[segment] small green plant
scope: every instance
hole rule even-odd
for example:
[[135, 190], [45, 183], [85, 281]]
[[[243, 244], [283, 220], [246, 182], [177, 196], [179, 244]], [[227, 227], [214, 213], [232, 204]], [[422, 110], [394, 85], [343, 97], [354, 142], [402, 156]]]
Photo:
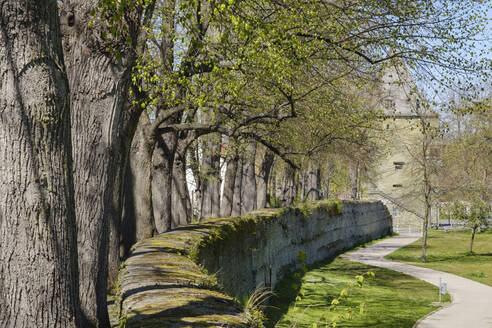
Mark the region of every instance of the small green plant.
[[199, 265], [199, 269], [203, 274], [203, 278], [200, 282], [199, 287], [205, 288], [221, 292], [223, 291], [223, 285], [219, 284], [217, 276], [220, 271], [220, 270], [212, 274], [209, 273], [207, 269], [206, 269], [201, 265]]
[[483, 272], [473, 272], [467, 275], [470, 277], [475, 278], [487, 278], [487, 274], [486, 274]]
[[307, 254], [302, 251], [299, 251], [297, 256], [296, 259], [300, 264], [299, 263], [300, 269], [299, 275], [304, 275], [308, 270], [308, 268], [306, 264], [306, 261], [308, 257]]
[[329, 214], [332, 215], [337, 215], [341, 214], [343, 209], [343, 205], [341, 201], [336, 199], [331, 199], [333, 200], [326, 200], [319, 202], [318, 206]]
[[278, 196], [271, 196], [270, 199], [270, 207], [273, 208], [279, 208], [280, 206], [280, 201]]
[[200, 248], [202, 240], [202, 237], [197, 236], [197, 237], [192, 238], [189, 243], [190, 243], [189, 247], [187, 247], [186, 251], [188, 256], [193, 262], [197, 263], [199, 258]]
[[118, 328], [126, 328], [127, 322], [127, 316], [125, 315], [120, 315], [118, 318]]
[[[330, 327], [334, 328], [337, 327], [337, 323], [343, 320], [350, 320], [358, 313], [363, 314], [365, 310], [365, 303], [363, 302], [356, 306], [348, 306], [341, 312], [337, 310], [338, 306], [344, 302], [349, 296], [350, 291], [355, 287], [362, 288], [366, 279], [367, 278], [375, 278], [375, 272], [369, 271], [360, 275], [356, 275], [354, 281], [349, 283], [346, 288], [342, 289], [338, 295], [331, 302], [327, 312], [319, 318], [316, 322], [312, 323], [311, 328], [325, 327], [326, 328]], [[305, 296], [303, 290], [301, 289], [297, 297], [294, 306], [294, 311], [299, 301]], [[295, 322], [291, 324], [289, 328], [293, 328], [297, 327], [298, 319]], [[308, 306], [304, 311], [305, 311], [310, 307]]]
[[257, 328], [264, 328], [264, 322], [266, 318], [263, 311], [266, 303], [274, 294], [270, 289], [262, 286], [258, 286], [247, 299], [239, 302], [243, 305], [243, 315], [248, 324], [248, 327]]

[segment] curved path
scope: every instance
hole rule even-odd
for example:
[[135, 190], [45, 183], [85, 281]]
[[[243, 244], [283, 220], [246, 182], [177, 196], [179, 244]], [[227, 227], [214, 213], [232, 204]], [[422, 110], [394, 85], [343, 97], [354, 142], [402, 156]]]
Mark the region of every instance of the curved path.
[[417, 323], [416, 327], [423, 328], [486, 328], [492, 327], [492, 287], [461, 277], [452, 274], [392, 261], [382, 258], [397, 249], [415, 241], [421, 236], [417, 235], [401, 235], [386, 239], [366, 247], [343, 255], [344, 258], [370, 265], [386, 268], [404, 273], [438, 286], [441, 278], [447, 283], [448, 291], [451, 295], [453, 300], [451, 304], [433, 313]]

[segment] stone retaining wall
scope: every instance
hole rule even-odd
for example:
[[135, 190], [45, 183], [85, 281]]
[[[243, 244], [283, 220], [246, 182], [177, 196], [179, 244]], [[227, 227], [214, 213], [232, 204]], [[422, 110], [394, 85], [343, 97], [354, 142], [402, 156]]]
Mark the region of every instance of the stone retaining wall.
[[163, 234], [136, 244], [131, 257], [125, 263], [120, 275], [120, 289], [119, 304], [121, 315], [120, 321], [127, 321], [127, 327], [247, 327], [240, 308], [231, 296], [241, 299], [247, 297], [256, 286], [274, 287], [281, 277], [300, 263], [297, 259], [301, 251], [308, 256], [302, 262], [311, 263], [322, 260], [352, 247], [357, 244], [384, 236], [392, 232], [391, 216], [385, 206], [380, 202], [323, 201], [317, 203], [296, 208], [260, 210], [239, 218], [212, 219], [192, 225], [181, 227], [172, 232]]

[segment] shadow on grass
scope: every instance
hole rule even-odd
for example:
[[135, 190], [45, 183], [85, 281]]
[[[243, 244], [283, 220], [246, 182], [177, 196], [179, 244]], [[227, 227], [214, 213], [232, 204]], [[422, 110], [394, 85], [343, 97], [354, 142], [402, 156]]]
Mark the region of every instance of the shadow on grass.
[[[299, 269], [288, 273], [284, 274], [282, 279], [278, 282], [274, 291], [274, 296], [270, 299], [269, 304], [264, 310], [267, 320], [264, 324], [266, 328], [273, 328], [278, 321], [287, 313], [291, 304], [295, 302], [302, 285], [302, 280], [306, 273]], [[369, 241], [362, 241], [354, 245], [353, 247], [342, 252], [337, 253], [330, 257], [322, 261], [316, 262], [308, 266], [307, 267], [308, 271], [316, 270], [328, 265], [334, 261], [340, 254], [353, 250], [366, 247], [366, 246], [385, 239], [398, 235], [396, 232], [381, 238]], [[346, 271], [354, 271], [353, 276], [367, 272], [367, 267], [360, 263], [353, 262], [354, 266], [351, 268], [346, 268]], [[333, 269], [327, 267], [326, 270], [336, 271], [340, 271], [340, 267]], [[356, 268], [359, 263], [360, 268]], [[365, 271], [361, 271], [363, 267]]]
[[[302, 280], [305, 274], [302, 270], [296, 270], [285, 275], [278, 283], [274, 291], [274, 295], [270, 300], [269, 304], [265, 309], [265, 314], [268, 319], [265, 323], [265, 328], [273, 328], [278, 321], [287, 313], [291, 304], [295, 302], [302, 285]], [[307, 267], [309, 271], [318, 269], [333, 262], [334, 258], [331, 258], [324, 261], [315, 263]]]
[[[332, 260], [317, 263], [309, 268], [309, 274], [303, 275], [298, 271], [285, 277], [277, 286], [275, 292], [277, 296], [271, 303], [271, 307], [265, 311], [269, 320], [265, 327], [272, 328], [281, 319], [281, 327], [288, 327], [296, 321], [296, 327], [311, 327], [312, 323], [326, 314], [333, 298], [337, 296], [342, 289], [347, 288], [348, 281], [352, 281], [354, 277], [372, 270], [375, 274], [375, 279], [366, 279], [362, 290], [356, 287], [349, 291], [349, 298], [343, 300], [340, 306], [340, 310], [349, 308], [356, 309], [362, 303], [367, 303], [368, 313], [347, 322], [341, 322], [336, 326], [345, 327], [412, 327], [416, 320], [435, 308], [428, 305], [438, 296], [436, 288], [416, 279], [398, 272], [341, 259], [336, 261]], [[303, 277], [305, 281], [302, 287], [303, 295], [302, 300], [297, 303], [298, 312], [290, 312], [289, 307], [293, 305], [300, 291]], [[416, 295], [417, 291], [421, 291], [424, 295]], [[290, 313], [298, 313], [293, 318]], [[283, 317], [288, 313], [288, 317]]]

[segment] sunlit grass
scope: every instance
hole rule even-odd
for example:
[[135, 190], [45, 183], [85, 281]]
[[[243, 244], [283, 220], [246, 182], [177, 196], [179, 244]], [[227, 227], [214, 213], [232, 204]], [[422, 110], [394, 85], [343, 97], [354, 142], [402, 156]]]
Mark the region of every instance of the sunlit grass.
[[466, 231], [450, 232], [437, 231], [431, 230], [428, 235], [427, 260], [424, 264], [421, 260], [422, 248], [422, 241], [421, 239], [386, 256], [389, 259], [451, 273], [483, 283], [492, 286], [492, 231], [477, 233], [474, 243], [473, 253], [469, 253], [470, 235], [472, 233]]
[[[312, 327], [313, 323], [318, 322], [318, 327], [325, 327], [319, 319], [326, 316], [329, 323], [334, 315], [328, 311], [332, 299], [338, 296], [341, 290], [345, 288], [357, 276], [372, 270], [375, 274], [375, 279], [366, 279], [362, 288], [355, 287], [350, 291], [347, 299], [337, 308], [337, 312], [344, 312], [348, 307], [357, 308], [361, 303], [365, 303], [365, 311], [361, 314], [355, 314], [352, 319], [339, 322], [336, 327], [412, 327], [417, 320], [437, 308], [430, 303], [438, 301], [438, 289], [430, 284], [401, 273], [381, 268], [374, 267], [338, 258], [332, 262], [318, 265], [311, 270], [300, 280], [291, 275], [286, 278], [278, 285], [277, 292], [278, 296], [273, 306], [278, 308], [269, 308], [268, 315], [274, 319], [266, 327], [273, 327], [274, 322], [282, 317], [275, 327]], [[301, 300], [295, 301], [297, 296], [301, 296]]]

